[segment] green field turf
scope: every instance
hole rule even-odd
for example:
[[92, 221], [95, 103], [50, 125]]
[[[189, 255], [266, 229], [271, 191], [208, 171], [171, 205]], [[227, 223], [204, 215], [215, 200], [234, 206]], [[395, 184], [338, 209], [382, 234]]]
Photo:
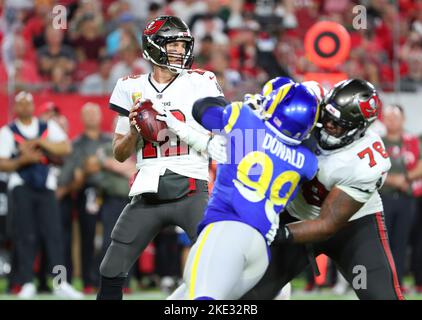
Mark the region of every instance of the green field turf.
[[[306, 293], [301, 290], [299, 291], [294, 291], [291, 300], [358, 300], [353, 292], [342, 296], [338, 296], [331, 293], [330, 294], [330, 290], [324, 290], [321, 292]], [[163, 300], [167, 296], [159, 291], [148, 291], [146, 292], [136, 292], [136, 293], [124, 296], [124, 300]], [[39, 294], [32, 300], [58, 300], [60, 299], [50, 294]], [[410, 294], [405, 296], [407, 300], [422, 300], [422, 295]], [[19, 300], [16, 296], [1, 294], [0, 296], [0, 300]], [[95, 300], [95, 295], [86, 295], [84, 300]]]
[[[340, 296], [333, 294], [329, 288], [324, 288], [318, 291], [314, 291], [309, 293], [302, 291], [305, 284], [304, 279], [300, 278], [294, 280], [292, 283], [293, 291], [292, 296], [292, 300], [357, 300], [355, 294], [351, 291], [344, 295]], [[165, 299], [167, 295], [158, 290], [143, 290], [145, 291], [135, 290], [133, 294], [123, 296], [125, 300], [156, 300]], [[6, 290], [6, 280], [0, 278], [0, 300], [18, 300], [18, 298], [14, 295], [5, 294]], [[39, 294], [32, 300], [58, 300], [59, 298], [50, 294]], [[422, 294], [418, 294], [411, 293], [405, 295], [406, 299], [411, 300], [422, 300]], [[95, 300], [95, 295], [86, 295], [84, 300]], [[75, 281], [75, 287], [80, 289], [81, 285], [80, 281]], [[411, 283], [409, 279], [405, 279], [405, 283], [409, 285]], [[136, 289], [136, 283], [132, 282], [132, 288]]]

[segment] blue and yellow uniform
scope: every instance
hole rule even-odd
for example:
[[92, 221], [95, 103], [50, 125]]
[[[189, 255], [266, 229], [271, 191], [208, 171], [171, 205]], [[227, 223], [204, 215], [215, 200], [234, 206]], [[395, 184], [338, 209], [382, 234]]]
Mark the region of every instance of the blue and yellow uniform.
[[300, 144], [310, 133], [318, 118], [318, 104], [315, 96], [300, 84], [289, 81], [266, 95], [262, 110], [255, 111], [240, 102], [228, 104], [223, 98], [210, 97], [196, 101], [193, 110], [193, 117], [207, 129], [227, 137], [227, 163], [218, 165], [216, 182], [203, 219], [198, 227], [198, 239], [191, 249], [184, 269], [184, 283], [171, 295], [170, 299], [237, 299], [252, 288], [262, 277], [269, 264], [269, 246], [275, 237], [279, 223], [279, 214], [296, 195], [299, 184], [305, 180], [311, 180], [317, 172], [317, 160], [310, 150]]
[[210, 108], [202, 116], [202, 124], [209, 130], [222, 130], [228, 140], [229, 163], [218, 165], [215, 185], [203, 219], [198, 228], [198, 234], [207, 225], [214, 222], [225, 220], [239, 221], [247, 224], [258, 230], [270, 244], [275, 234], [274, 230], [278, 227], [278, 215], [296, 195], [298, 185], [305, 180], [311, 180], [317, 172], [317, 160], [314, 154], [308, 149], [302, 145], [294, 146], [288, 145], [279, 140], [274, 132], [267, 127], [262, 119], [255, 115], [251, 109], [240, 102], [235, 102], [223, 109]]

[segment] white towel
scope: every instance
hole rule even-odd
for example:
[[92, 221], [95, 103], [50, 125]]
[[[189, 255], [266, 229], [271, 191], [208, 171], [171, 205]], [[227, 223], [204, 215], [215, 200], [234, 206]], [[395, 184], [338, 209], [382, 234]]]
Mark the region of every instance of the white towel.
[[[163, 168], [160, 166], [151, 166], [146, 167], [141, 167], [133, 184], [129, 193], [130, 197], [140, 194], [145, 193], [157, 193], [158, 189], [159, 179]], [[165, 172], [165, 167], [164, 170]]]

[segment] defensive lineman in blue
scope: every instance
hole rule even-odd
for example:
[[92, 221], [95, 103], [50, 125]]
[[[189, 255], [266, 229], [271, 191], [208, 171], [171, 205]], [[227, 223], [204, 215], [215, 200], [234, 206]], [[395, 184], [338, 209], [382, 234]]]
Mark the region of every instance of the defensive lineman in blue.
[[218, 98], [207, 98], [196, 101], [193, 110], [193, 117], [207, 129], [224, 135], [228, 142], [228, 162], [218, 165], [216, 182], [204, 218], [198, 228], [199, 237], [189, 255], [184, 272], [184, 284], [171, 295], [169, 299], [238, 299], [258, 282], [266, 270], [270, 259], [268, 249], [277, 231], [279, 219], [278, 215], [295, 196], [299, 184], [314, 177], [317, 170], [317, 158], [305, 147], [300, 145], [303, 140], [308, 137], [318, 118], [318, 103], [315, 95], [303, 85], [288, 80], [279, 89], [269, 92], [263, 101], [263, 111], [259, 113], [238, 101], [225, 106], [223, 100]]

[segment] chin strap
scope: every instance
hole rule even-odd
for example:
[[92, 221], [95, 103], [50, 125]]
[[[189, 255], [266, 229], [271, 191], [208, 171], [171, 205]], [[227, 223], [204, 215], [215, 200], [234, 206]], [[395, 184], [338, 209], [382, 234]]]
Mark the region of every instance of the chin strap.
[[335, 146], [341, 144], [342, 141], [341, 138], [337, 138], [328, 134], [324, 129], [321, 129], [320, 133], [321, 137], [321, 141], [322, 141], [329, 146]]

